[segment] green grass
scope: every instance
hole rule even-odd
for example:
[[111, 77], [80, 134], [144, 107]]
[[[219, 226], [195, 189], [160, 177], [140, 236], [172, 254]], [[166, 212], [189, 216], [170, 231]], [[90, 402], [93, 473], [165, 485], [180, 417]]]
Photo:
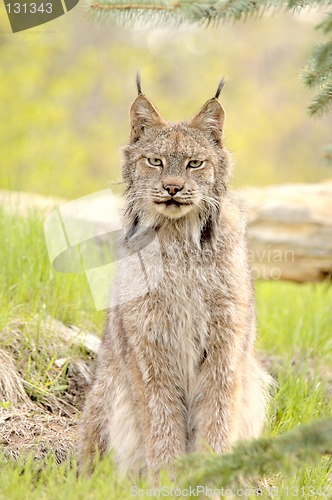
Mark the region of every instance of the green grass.
[[260, 346], [273, 354], [292, 357], [297, 354], [302, 357], [320, 359], [332, 368], [332, 289], [331, 282], [321, 283], [297, 284], [286, 282], [269, 282], [265, 283], [259, 282], [257, 286], [258, 320], [260, 335]]
[[[73, 352], [78, 349], [68, 345], [68, 352], [63, 352], [63, 347], [56, 347], [56, 339], [50, 337], [43, 327], [43, 320], [49, 315], [61, 321], [98, 334], [102, 331], [105, 313], [95, 311], [93, 301], [84, 275], [61, 274], [53, 271], [49, 262], [43, 231], [43, 217], [39, 214], [30, 214], [27, 218], [0, 211], [0, 347], [11, 350], [24, 379], [32, 385], [32, 396], [37, 400], [43, 390], [56, 394], [66, 386], [66, 371], [54, 367], [55, 357]], [[302, 285], [280, 282], [259, 282], [257, 286], [257, 305], [259, 334], [258, 349], [274, 359], [274, 369], [278, 376], [278, 386], [273, 397], [266, 436], [274, 436], [295, 428], [300, 424], [310, 422], [332, 414], [331, 394], [332, 352], [332, 289], [327, 283]], [[51, 456], [42, 462], [35, 462], [31, 456], [27, 462], [0, 459], [0, 499], [64, 499], [122, 499], [130, 498], [130, 485], [140, 485], [143, 489], [151, 487], [147, 481], [120, 477], [114, 468], [105, 460], [90, 478], [77, 478], [75, 462], [62, 464], [59, 468]], [[302, 467], [287, 477], [278, 474], [269, 479], [275, 488], [279, 488], [280, 498], [287, 498], [285, 488], [302, 488], [309, 493], [309, 488], [326, 488], [331, 474], [331, 462], [324, 457], [316, 466]], [[168, 487], [175, 487], [165, 473], [161, 483]], [[147, 492], [143, 497], [150, 497]]]
[[75, 324], [88, 330], [98, 331], [103, 321], [103, 314], [95, 311], [93, 302], [87, 282], [83, 274], [66, 274], [58, 273], [52, 270], [48, 256], [43, 230], [43, 216], [39, 213], [30, 213], [28, 218], [22, 218], [14, 214], [7, 214], [0, 208], [0, 277], [1, 327], [12, 318], [18, 316], [22, 319], [28, 319], [35, 315], [42, 315], [49, 314], [67, 324]]
[[70, 344], [64, 352], [55, 335], [45, 331], [45, 324], [49, 317], [62, 321], [66, 325], [75, 325], [84, 331], [88, 331], [100, 335], [105, 319], [105, 313], [95, 311], [94, 304], [86, 278], [84, 274], [68, 274], [55, 272], [50, 264], [43, 230], [44, 216], [40, 213], [36, 212], [24, 217], [0, 209], [0, 291], [0, 347], [9, 347], [15, 354], [15, 360], [27, 383], [26, 390], [34, 399], [44, 399], [64, 388], [66, 384], [65, 376], [66, 368], [56, 369], [54, 365], [54, 359], [78, 352], [76, 347]]

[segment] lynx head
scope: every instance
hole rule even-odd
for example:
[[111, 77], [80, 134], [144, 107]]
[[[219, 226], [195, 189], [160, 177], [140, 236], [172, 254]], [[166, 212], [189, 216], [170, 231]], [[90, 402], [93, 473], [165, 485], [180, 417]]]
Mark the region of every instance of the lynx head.
[[131, 224], [135, 225], [139, 222], [148, 227], [156, 227], [166, 224], [179, 225], [180, 221], [194, 220], [203, 228], [217, 220], [222, 199], [226, 192], [230, 169], [227, 151], [223, 147], [224, 110], [218, 100], [223, 84], [223, 79], [219, 85], [215, 97], [207, 101], [196, 115], [188, 122], [173, 123], [164, 120], [146, 96], [141, 93], [140, 82], [137, 78], [138, 95], [131, 106], [130, 113], [131, 127], [130, 144], [124, 148], [123, 180], [128, 184], [126, 217], [131, 219]]

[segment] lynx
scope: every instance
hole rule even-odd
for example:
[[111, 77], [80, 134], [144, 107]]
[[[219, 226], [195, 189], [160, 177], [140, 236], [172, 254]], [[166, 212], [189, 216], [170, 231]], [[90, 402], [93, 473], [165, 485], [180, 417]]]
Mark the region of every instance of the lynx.
[[[130, 109], [131, 131], [129, 144], [124, 148], [123, 179], [127, 185], [123, 222], [125, 231], [121, 246], [126, 255], [135, 255], [139, 249], [152, 247], [145, 256], [145, 266], [153, 282], [148, 290], [142, 293], [142, 276], [130, 259], [122, 260], [114, 283], [108, 320], [97, 360], [95, 380], [86, 402], [80, 427], [79, 460], [83, 469], [89, 469], [97, 452], [100, 457], [111, 450], [120, 468], [125, 471], [147, 471], [157, 474], [161, 467], [166, 466], [177, 456], [209, 448], [219, 453], [227, 452], [237, 440], [257, 437], [261, 432], [266, 416], [270, 378], [260, 365], [254, 350], [256, 332], [253, 288], [247, 253], [244, 216], [241, 207], [228, 191], [231, 163], [223, 142], [224, 111], [218, 100], [223, 84], [221, 80], [215, 97], [207, 101], [196, 115], [189, 122], [173, 123], [164, 120], [143, 92], [137, 79], [138, 95]], [[148, 244], [153, 238], [156, 245]]]

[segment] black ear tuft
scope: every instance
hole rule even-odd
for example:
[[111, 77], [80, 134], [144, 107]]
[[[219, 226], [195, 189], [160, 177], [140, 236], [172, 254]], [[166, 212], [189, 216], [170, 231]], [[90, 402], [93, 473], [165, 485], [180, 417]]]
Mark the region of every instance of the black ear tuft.
[[141, 84], [141, 78], [139, 70], [136, 75], [136, 83], [137, 87], [138, 95], [142, 95]]
[[216, 93], [214, 97], [217, 99], [218, 99], [222, 90], [224, 86], [225, 82], [224, 78], [221, 78], [221, 79], [218, 86]]

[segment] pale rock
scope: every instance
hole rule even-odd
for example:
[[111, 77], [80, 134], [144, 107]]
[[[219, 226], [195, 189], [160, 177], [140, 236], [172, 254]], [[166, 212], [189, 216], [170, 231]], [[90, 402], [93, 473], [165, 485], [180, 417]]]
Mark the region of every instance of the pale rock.
[[256, 188], [248, 188], [236, 190], [236, 195], [242, 199], [248, 213], [248, 229], [250, 254], [255, 278], [293, 280], [298, 282], [315, 281], [321, 281], [332, 275], [332, 179], [323, 183], [311, 184], [294, 184]]

